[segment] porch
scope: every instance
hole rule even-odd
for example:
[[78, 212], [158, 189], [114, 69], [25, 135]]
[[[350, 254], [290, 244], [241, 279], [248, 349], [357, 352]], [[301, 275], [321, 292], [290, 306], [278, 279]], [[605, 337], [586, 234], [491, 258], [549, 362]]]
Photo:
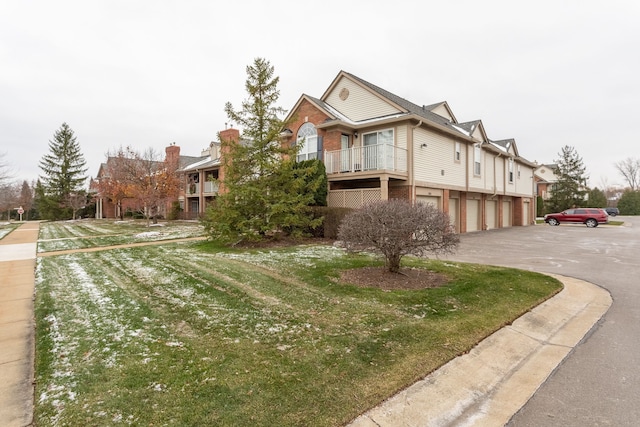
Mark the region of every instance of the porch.
[[407, 173], [407, 151], [406, 149], [387, 144], [372, 145], [352, 147], [344, 149], [332, 151], [325, 151], [324, 156], [324, 161], [327, 175], [341, 173], [384, 170], [402, 173]]

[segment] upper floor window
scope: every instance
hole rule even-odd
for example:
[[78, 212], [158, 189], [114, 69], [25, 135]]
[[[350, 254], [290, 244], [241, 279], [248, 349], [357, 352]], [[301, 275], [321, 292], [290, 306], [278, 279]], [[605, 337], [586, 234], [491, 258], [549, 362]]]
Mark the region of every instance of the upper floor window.
[[513, 164], [514, 166], [513, 158], [509, 158], [508, 163], [508, 172], [509, 182], [512, 183], [513, 183], [514, 177]]
[[389, 145], [394, 145], [394, 138], [393, 129], [388, 129], [380, 131], [377, 132], [367, 133], [363, 135], [363, 142], [364, 146], [384, 144]]
[[520, 179], [521, 177], [521, 166], [519, 163], [517, 166], [517, 178]]
[[474, 175], [481, 175], [481, 154], [482, 154], [481, 150], [480, 143], [476, 143], [478, 144], [474, 144]]
[[461, 158], [461, 143], [456, 141], [455, 144], [455, 148], [454, 159], [456, 162], [460, 162]]
[[317, 132], [315, 127], [312, 123], [306, 122], [299, 128], [296, 141], [300, 148], [297, 158], [298, 161], [302, 161], [312, 159], [316, 159], [318, 156]]

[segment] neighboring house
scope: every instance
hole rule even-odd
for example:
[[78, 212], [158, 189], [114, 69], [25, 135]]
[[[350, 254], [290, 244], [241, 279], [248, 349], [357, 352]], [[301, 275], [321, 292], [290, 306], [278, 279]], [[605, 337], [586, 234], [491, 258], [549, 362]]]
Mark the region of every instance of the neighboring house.
[[[99, 192], [99, 181], [109, 178], [109, 171], [113, 169], [111, 163], [119, 160], [114, 157], [108, 157], [106, 163], [101, 163], [96, 177], [91, 179], [89, 186], [89, 190], [93, 197], [96, 203], [96, 219], [115, 218], [119, 218], [129, 213], [139, 211], [140, 207], [136, 205], [134, 200], [126, 197], [121, 200], [119, 205], [109, 198]], [[195, 161], [200, 158], [189, 156], [180, 156], [180, 147], [173, 143], [165, 148], [165, 158], [168, 159], [178, 157], [177, 164], [179, 168]], [[170, 203], [168, 205], [159, 207], [159, 215], [165, 217], [171, 208]], [[180, 193], [184, 193], [184, 189], [181, 186]], [[160, 167], [163, 162], [156, 162]]]
[[[218, 194], [220, 189], [219, 182], [223, 179], [224, 175], [221, 160], [221, 149], [220, 142], [211, 142], [209, 147], [201, 152], [201, 157], [191, 157], [189, 161], [181, 162], [181, 166], [178, 171], [181, 175], [181, 190], [179, 198], [179, 202], [185, 218], [194, 219], [205, 212], [208, 203], [212, 202]], [[220, 132], [220, 138], [228, 140], [240, 141], [239, 129], [229, 128]]]
[[558, 177], [556, 174], [557, 168], [557, 164], [544, 164], [537, 167], [534, 172], [534, 177], [536, 185], [536, 195], [541, 197], [544, 200], [550, 200], [554, 185], [558, 182]]
[[535, 200], [533, 174], [535, 164], [519, 156], [515, 141], [511, 139], [496, 141], [489, 139], [481, 121], [459, 123], [446, 102], [419, 106], [342, 70], [319, 99], [302, 94], [287, 117], [289, 141], [302, 145], [298, 159], [322, 158], [326, 167], [329, 185], [328, 206], [357, 208], [369, 202], [399, 198], [433, 204], [450, 215], [452, 223], [458, 232], [463, 232], [532, 224], [535, 217]]
[[89, 186], [89, 191], [96, 203], [96, 211], [95, 216], [97, 219], [112, 218], [119, 218], [123, 217], [125, 213], [133, 211], [137, 209], [133, 200], [129, 198], [123, 198], [118, 204], [101, 193], [98, 187], [101, 180], [110, 179], [109, 172], [112, 161], [113, 162], [117, 160], [113, 157], [108, 157], [106, 162], [101, 163], [96, 177], [91, 179]]

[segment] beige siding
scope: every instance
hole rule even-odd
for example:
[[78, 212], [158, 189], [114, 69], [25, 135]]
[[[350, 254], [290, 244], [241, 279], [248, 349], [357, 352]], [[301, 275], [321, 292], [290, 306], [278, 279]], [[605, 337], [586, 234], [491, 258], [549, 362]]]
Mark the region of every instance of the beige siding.
[[483, 175], [484, 177], [484, 185], [483, 190], [490, 192], [494, 192], [496, 183], [500, 176], [500, 159], [494, 155], [486, 152], [483, 154], [486, 160], [485, 163], [486, 167]]
[[408, 130], [407, 125], [399, 125], [401, 126], [397, 126], [394, 130], [395, 141], [395, 145], [400, 148], [406, 149], [408, 145], [407, 144], [407, 136]]
[[443, 104], [430, 111], [436, 114], [449, 120], [449, 121], [453, 121], [453, 118], [447, 109], [444, 104]]
[[507, 166], [505, 165], [506, 161], [504, 157], [499, 157], [496, 159], [495, 186], [495, 191], [502, 193], [505, 189], [505, 169]]
[[[414, 133], [414, 174], [416, 181], [422, 181], [453, 186], [465, 186], [465, 159], [466, 153], [464, 143], [461, 146], [461, 160], [457, 163], [454, 158], [455, 141], [442, 135], [429, 132], [423, 129], [417, 129]], [[420, 147], [425, 143], [427, 147]]]
[[481, 127], [479, 126], [477, 126], [471, 135], [471, 137], [479, 141], [484, 141], [484, 136], [481, 131]]
[[[325, 101], [353, 121], [357, 121], [399, 113], [399, 110], [372, 93], [348, 79], [342, 78], [335, 86]], [[348, 96], [345, 100], [341, 99], [340, 94], [343, 89], [348, 90]]]
[[520, 164], [520, 174], [518, 177], [518, 163], [514, 164], [515, 183], [515, 187], [514, 192], [518, 195], [532, 197], [534, 192], [533, 185], [533, 180], [534, 170], [532, 167]]

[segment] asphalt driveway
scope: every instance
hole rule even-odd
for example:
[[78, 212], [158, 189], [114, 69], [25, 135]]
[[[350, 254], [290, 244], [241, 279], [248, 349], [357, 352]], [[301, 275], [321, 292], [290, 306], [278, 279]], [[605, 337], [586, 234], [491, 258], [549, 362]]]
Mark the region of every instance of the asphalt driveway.
[[613, 305], [601, 320], [540, 388], [534, 396], [510, 422], [508, 426], [561, 426], [565, 427], [604, 426], [637, 426], [640, 420], [640, 218], [619, 216], [614, 219], [626, 221], [624, 226], [601, 226], [594, 228], [578, 225], [516, 227], [462, 235], [458, 252], [446, 259], [506, 266], [579, 278], [607, 289], [612, 295]]

